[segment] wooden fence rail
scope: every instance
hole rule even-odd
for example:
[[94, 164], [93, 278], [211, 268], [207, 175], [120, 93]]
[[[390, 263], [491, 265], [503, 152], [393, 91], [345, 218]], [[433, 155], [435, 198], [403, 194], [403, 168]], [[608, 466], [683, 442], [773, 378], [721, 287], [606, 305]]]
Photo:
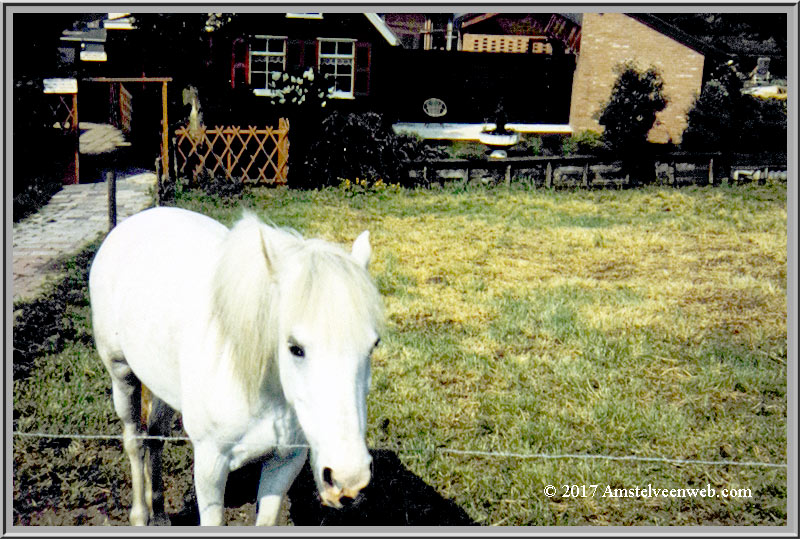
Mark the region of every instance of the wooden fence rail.
[[245, 128], [234, 126], [208, 129], [204, 126], [200, 128], [199, 133], [193, 134], [186, 126], [176, 130], [175, 150], [177, 174], [191, 174], [193, 179], [205, 170], [215, 176], [224, 174], [225, 178], [232, 181], [267, 184], [286, 184], [288, 175], [289, 125], [287, 119], [280, 119], [278, 128], [257, 128], [252, 126]]
[[[406, 163], [410, 181], [426, 184], [454, 180], [485, 183], [528, 181], [539, 187], [621, 187], [631, 185], [632, 181], [621, 161], [590, 156], [534, 156], [500, 159], [475, 158], [471, 159], [443, 159]], [[676, 153], [654, 157], [638, 172], [643, 176], [636, 179], [640, 182], [677, 186], [693, 184], [716, 184], [724, 181], [735, 183], [766, 180], [770, 178], [787, 181], [787, 163], [785, 155], [695, 154]]]

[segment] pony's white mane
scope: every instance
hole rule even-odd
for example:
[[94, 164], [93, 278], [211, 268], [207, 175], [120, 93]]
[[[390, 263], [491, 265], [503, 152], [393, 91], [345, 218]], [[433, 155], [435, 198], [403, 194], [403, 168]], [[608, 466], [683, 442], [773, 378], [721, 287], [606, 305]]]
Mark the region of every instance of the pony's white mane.
[[[248, 401], [252, 402], [267, 382], [278, 383], [275, 358], [282, 339], [278, 329], [282, 320], [296, 320], [311, 313], [314, 320], [329, 322], [330, 328], [323, 323], [320, 330], [333, 330], [371, 323], [377, 328], [382, 324], [382, 307], [379, 295], [366, 269], [360, 266], [339, 246], [317, 239], [305, 240], [296, 231], [268, 226], [252, 213], [245, 213], [244, 217], [235, 224], [224, 241], [213, 279], [213, 315], [217, 323], [222, 347], [220, 356], [229, 361], [233, 376], [241, 384]], [[299, 277], [287, 284], [280, 269], [282, 264], [290, 264]], [[325, 313], [325, 306], [347, 304], [350, 308], [335, 313]]]

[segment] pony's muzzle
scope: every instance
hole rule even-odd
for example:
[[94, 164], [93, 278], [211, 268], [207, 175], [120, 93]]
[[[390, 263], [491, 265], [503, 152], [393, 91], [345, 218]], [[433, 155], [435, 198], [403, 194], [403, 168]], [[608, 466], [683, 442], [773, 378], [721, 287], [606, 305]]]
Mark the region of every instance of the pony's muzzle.
[[365, 469], [354, 474], [345, 474], [338, 476], [335, 471], [328, 467], [323, 468], [322, 475], [322, 485], [319, 492], [320, 500], [323, 505], [339, 509], [353, 502], [370, 482], [371, 478], [370, 466], [367, 466]]

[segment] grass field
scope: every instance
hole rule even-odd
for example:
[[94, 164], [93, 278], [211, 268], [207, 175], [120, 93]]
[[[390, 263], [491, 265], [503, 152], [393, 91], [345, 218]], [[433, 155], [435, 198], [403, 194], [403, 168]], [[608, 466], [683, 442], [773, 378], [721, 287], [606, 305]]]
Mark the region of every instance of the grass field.
[[[245, 206], [279, 225], [293, 227], [305, 234], [349, 244], [363, 229], [371, 230], [374, 254], [371, 270], [384, 297], [389, 327], [373, 359], [373, 378], [369, 404], [368, 445], [395, 452], [403, 466], [481, 525], [786, 525], [787, 468], [570, 457], [548, 458], [518, 455], [588, 455], [656, 457], [687, 460], [785, 463], [787, 458], [787, 222], [785, 185], [578, 191], [525, 190], [520, 187], [362, 192], [353, 188], [316, 191], [256, 189], [233, 201], [190, 192], [180, 194], [177, 204], [232, 224]], [[82, 278], [92, 250], [72, 262], [72, 278], [55, 297], [67, 297], [58, 316], [47, 315], [45, 306], [24, 306], [14, 348], [33, 350], [21, 361], [15, 357], [14, 428], [19, 431], [119, 433], [104, 373], [92, 349]], [[128, 466], [116, 442], [56, 441], [15, 438], [15, 522], [46, 524], [48, 517], [37, 496], [79, 509], [78, 522], [101, 523], [110, 511], [126, 512]], [[605, 497], [606, 490], [648, 488], [714, 488], [718, 497]], [[168, 488], [191, 471], [190, 448], [179, 443], [168, 445], [165, 466]], [[45, 341], [52, 354], [35, 343], [48, 324], [58, 330]], [[229, 508], [229, 521], [247, 523], [253, 516]], [[750, 496], [724, 497], [721, 489], [748, 489]], [[544, 496], [546, 485], [556, 486], [556, 496]], [[449, 450], [490, 452], [494, 455], [453, 453]], [[171, 507], [181, 510], [181, 490]], [[27, 348], [17, 342], [29, 334]], [[563, 486], [587, 486], [585, 492]]]

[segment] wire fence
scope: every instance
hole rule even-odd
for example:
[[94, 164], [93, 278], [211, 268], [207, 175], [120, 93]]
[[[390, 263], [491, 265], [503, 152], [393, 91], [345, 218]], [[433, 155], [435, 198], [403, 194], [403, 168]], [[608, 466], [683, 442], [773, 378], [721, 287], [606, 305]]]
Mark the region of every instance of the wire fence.
[[[439, 447], [423, 448], [377, 447], [373, 449], [391, 450], [396, 452], [409, 453], [436, 453], [487, 458], [524, 459], [542, 459], [547, 460], [570, 459], [642, 462], [656, 462], [677, 465], [743, 466], [747, 467], [788, 468], [787, 463], [775, 463], [754, 461], [711, 460], [668, 458], [669, 457], [629, 455], [617, 456], [612, 455], [567, 453], [561, 454], [529, 453], [458, 449]], [[13, 436], [23, 438], [73, 439], [78, 440], [123, 440], [123, 435], [101, 434], [59, 434], [35, 432], [26, 432], [14, 431]], [[141, 434], [135, 438], [169, 442], [191, 442], [189, 436], [158, 436]], [[311, 448], [304, 443], [294, 445], [280, 445], [279, 449], [290, 449]], [[233, 444], [240, 442], [227, 442]]]

